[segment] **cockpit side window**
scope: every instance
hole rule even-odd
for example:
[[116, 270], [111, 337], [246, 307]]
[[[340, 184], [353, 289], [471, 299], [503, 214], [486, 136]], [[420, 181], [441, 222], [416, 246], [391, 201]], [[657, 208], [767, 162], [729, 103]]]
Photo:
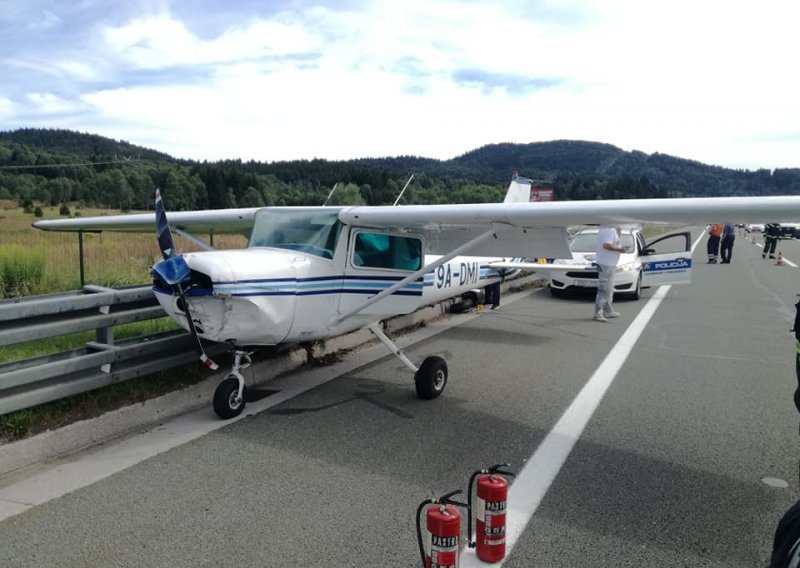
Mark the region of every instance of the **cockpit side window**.
[[294, 250], [329, 259], [333, 258], [343, 224], [338, 219], [338, 209], [331, 208], [330, 212], [317, 209], [277, 210], [264, 209], [257, 212], [250, 240], [248, 247], [270, 247]]
[[352, 261], [353, 266], [361, 268], [376, 268], [413, 271], [420, 269], [422, 265], [422, 243], [419, 238], [381, 233], [358, 232], [355, 237]]

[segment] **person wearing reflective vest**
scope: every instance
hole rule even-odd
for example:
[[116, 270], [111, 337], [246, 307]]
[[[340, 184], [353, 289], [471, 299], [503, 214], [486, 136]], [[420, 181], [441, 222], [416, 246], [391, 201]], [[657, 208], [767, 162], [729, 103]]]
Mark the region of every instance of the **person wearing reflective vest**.
[[770, 259], [775, 259], [775, 252], [777, 241], [780, 236], [781, 231], [781, 227], [779, 223], [767, 223], [764, 230], [765, 236], [765, 241], [764, 248], [762, 252], [762, 258], [766, 258], [768, 254]]
[[708, 263], [717, 263], [717, 257], [719, 253], [720, 243], [720, 239], [723, 228], [723, 224], [714, 224], [709, 227], [707, 245]]

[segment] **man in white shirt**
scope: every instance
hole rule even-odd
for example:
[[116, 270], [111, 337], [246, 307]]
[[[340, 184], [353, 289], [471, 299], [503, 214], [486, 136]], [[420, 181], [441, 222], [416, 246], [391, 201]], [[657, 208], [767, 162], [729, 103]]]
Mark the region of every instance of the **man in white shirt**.
[[594, 321], [607, 322], [609, 318], [616, 318], [621, 315], [612, 308], [614, 289], [614, 276], [621, 252], [626, 252], [626, 248], [620, 245], [620, 226], [600, 226], [597, 237], [596, 254], [595, 262], [598, 269], [598, 286], [595, 304]]

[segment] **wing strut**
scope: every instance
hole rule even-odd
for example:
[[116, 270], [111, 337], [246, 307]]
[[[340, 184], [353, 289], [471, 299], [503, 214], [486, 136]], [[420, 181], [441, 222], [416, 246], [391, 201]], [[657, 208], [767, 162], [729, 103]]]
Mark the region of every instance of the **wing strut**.
[[350, 317], [362, 311], [368, 307], [393, 293], [407, 284], [432, 271], [470, 248], [494, 235], [496, 231], [495, 225], [493, 223], [491, 228], [469, 241], [454, 249], [449, 253], [436, 261], [425, 266], [368, 299], [364, 304], [341, 315], [333, 321], [335, 325]]

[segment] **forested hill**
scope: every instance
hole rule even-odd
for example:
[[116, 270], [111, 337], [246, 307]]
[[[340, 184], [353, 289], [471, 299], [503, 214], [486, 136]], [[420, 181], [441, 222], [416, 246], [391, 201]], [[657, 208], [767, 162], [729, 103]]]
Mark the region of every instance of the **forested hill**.
[[416, 175], [401, 203], [456, 203], [500, 201], [513, 171], [542, 182], [542, 186], [554, 188], [558, 200], [651, 197], [800, 194], [800, 169], [746, 171], [723, 168], [657, 153], [628, 152], [607, 143], [563, 140], [525, 144], [491, 144], [446, 161], [410, 156], [333, 161], [317, 159], [266, 163], [236, 160], [209, 162], [178, 160], [160, 152], [92, 134], [50, 129], [23, 129], [0, 133], [0, 199], [13, 199], [24, 205], [76, 202], [125, 209], [151, 208], [153, 187], [160, 187], [171, 210], [207, 208], [321, 204], [334, 184], [339, 184], [331, 204], [392, 204], [411, 173]]
[[124, 141], [118, 141], [97, 135], [59, 129], [37, 129], [29, 128], [12, 131], [0, 132], [0, 143], [18, 144], [36, 150], [73, 155], [87, 161], [102, 157], [136, 157], [153, 160], [173, 160], [170, 155], [134, 145]]

